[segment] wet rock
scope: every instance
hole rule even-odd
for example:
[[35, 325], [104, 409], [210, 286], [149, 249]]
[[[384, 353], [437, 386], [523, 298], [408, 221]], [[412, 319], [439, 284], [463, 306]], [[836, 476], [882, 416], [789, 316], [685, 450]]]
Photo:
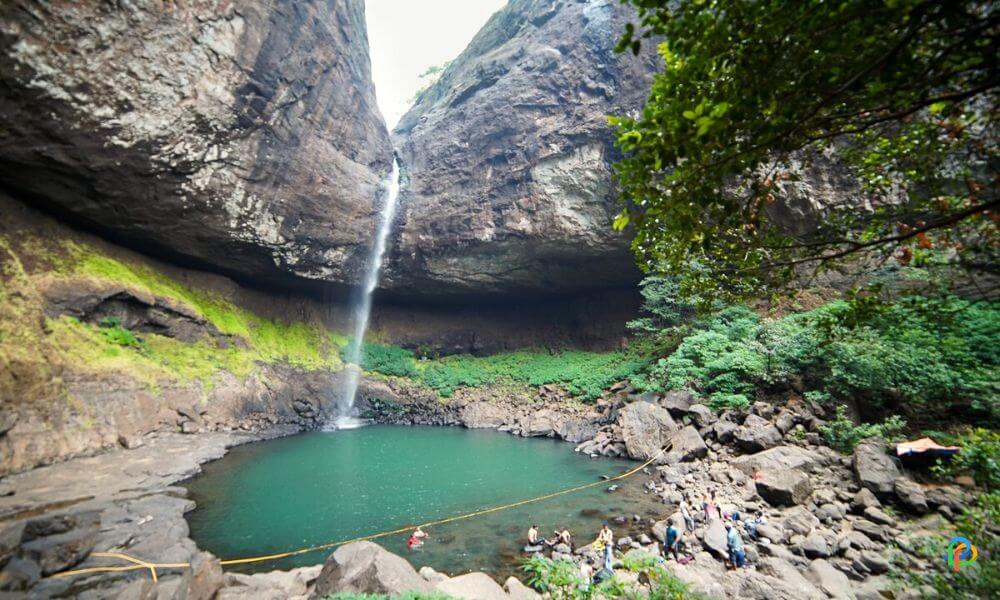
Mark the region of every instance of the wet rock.
[[780, 445], [782, 438], [781, 433], [770, 422], [758, 415], [752, 413], [736, 431], [734, 435], [736, 442], [741, 449], [748, 452], [758, 452]]
[[918, 514], [925, 514], [929, 509], [927, 499], [923, 489], [918, 483], [907, 477], [897, 477], [894, 483], [894, 491], [896, 496], [902, 505], [911, 512]]
[[431, 592], [432, 586], [422, 578], [406, 560], [370, 542], [355, 542], [338, 548], [326, 561], [316, 582], [312, 597], [318, 599], [337, 592], [346, 592], [362, 594], [379, 594], [396, 595], [411, 591], [422, 592]]
[[657, 405], [645, 402], [634, 402], [624, 407], [620, 412], [622, 435], [628, 455], [635, 460], [647, 460], [657, 454], [662, 447], [668, 443], [672, 435], [678, 428], [667, 410]]
[[704, 457], [708, 454], [708, 449], [699, 433], [694, 427], [689, 425], [672, 434], [669, 441], [669, 451], [664, 454], [660, 462], [671, 464], [696, 460]]
[[886, 496], [894, 492], [895, 480], [901, 475], [900, 470], [893, 458], [887, 454], [885, 442], [880, 438], [867, 438], [859, 443], [854, 452], [852, 462], [855, 475], [862, 486], [870, 490], [879, 496]]
[[806, 576], [809, 580], [835, 600], [856, 600], [850, 581], [846, 575], [837, 569], [830, 563], [824, 559], [815, 559], [810, 564]]
[[775, 470], [771, 469], [761, 473], [760, 478], [755, 480], [756, 491], [763, 499], [773, 506], [792, 506], [806, 501], [812, 492], [812, 485], [808, 477], [800, 472], [793, 470]]

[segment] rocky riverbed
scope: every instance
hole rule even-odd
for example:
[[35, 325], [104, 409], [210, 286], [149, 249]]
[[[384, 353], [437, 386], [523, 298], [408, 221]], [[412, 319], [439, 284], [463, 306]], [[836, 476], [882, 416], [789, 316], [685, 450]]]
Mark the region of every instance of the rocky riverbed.
[[[880, 439], [865, 440], [850, 457], [824, 447], [814, 429], [823, 422], [822, 409], [794, 401], [781, 406], [757, 402], [750, 410], [714, 413], [685, 394], [634, 394], [623, 384], [593, 405], [575, 405], [560, 399], [558, 389], [542, 388], [539, 398], [519, 401], [472, 397], [442, 405], [382, 382], [366, 382], [363, 409], [382, 422], [492, 427], [518, 435], [558, 437], [577, 443], [579, 452], [644, 460], [667, 448], [654, 465], [620, 485], [634, 486], [663, 503], [660, 520], [622, 514], [614, 519], [616, 529], [647, 532], [617, 539], [618, 550], [656, 553], [668, 518], [683, 527], [677, 508], [685, 495], [698, 507], [703, 497], [713, 493], [724, 513], [763, 511], [768, 518], [757, 540], [745, 539], [752, 570], [727, 571], [721, 559], [726, 555], [724, 522], [714, 514], [683, 536], [686, 551], [695, 559], [685, 566], [668, 561], [667, 568], [697, 591], [721, 598], [880, 598], [891, 591], [899, 598], [907, 595], [886, 575], [894, 563], [911, 570], [925, 566], [914, 550], [914, 540], [943, 526], [968, 498], [962, 487], [924, 485], [899, 466]], [[230, 446], [299, 430], [289, 426], [264, 432], [153, 433], [138, 441], [138, 447], [71, 460], [5, 478], [1, 500], [0, 589], [34, 598], [175, 597], [286, 597], [338, 590], [387, 593], [405, 589], [438, 590], [466, 597], [527, 597], [532, 593], [510, 579], [503, 588], [481, 573], [449, 578], [426, 569], [415, 578], [385, 574], [413, 570], [405, 561], [371, 545], [340, 548], [324, 566], [257, 575], [225, 574], [214, 556], [199, 550], [189, 537], [184, 514], [194, 506], [180, 482], [196, 473], [201, 463], [221, 457]], [[193, 567], [161, 570], [155, 587], [146, 570], [50, 577], [68, 569], [110, 564], [92, 553], [111, 551], [163, 562], [186, 562]], [[596, 558], [589, 546], [555, 549], [552, 556], [579, 561]]]

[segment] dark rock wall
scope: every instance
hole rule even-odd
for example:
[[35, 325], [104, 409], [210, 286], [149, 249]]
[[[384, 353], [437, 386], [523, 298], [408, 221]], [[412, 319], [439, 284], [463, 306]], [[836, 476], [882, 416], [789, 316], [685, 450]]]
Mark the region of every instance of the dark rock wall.
[[614, 0], [513, 0], [484, 26], [466, 49], [402, 119], [393, 136], [405, 169], [401, 216], [395, 249], [381, 286], [395, 292], [445, 295], [480, 294], [555, 294], [630, 286], [639, 279], [624, 236], [609, 227], [617, 208], [609, 167], [615, 156], [607, 115], [638, 110], [645, 101], [656, 62], [651, 43], [640, 57], [612, 52], [615, 41], [634, 12]]
[[0, 5], [0, 183], [20, 196], [139, 249], [188, 258], [256, 280], [304, 278], [351, 281], [371, 236], [379, 179], [390, 169], [391, 147], [371, 81], [363, 0], [199, 0], [188, 2], [143, 1], [123, 3], [16, 0]]

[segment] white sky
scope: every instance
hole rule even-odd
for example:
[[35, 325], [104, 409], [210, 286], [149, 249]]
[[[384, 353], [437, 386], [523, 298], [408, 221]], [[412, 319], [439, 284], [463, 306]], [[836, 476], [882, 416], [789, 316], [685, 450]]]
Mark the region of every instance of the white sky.
[[379, 106], [388, 126], [391, 130], [409, 107], [409, 101], [422, 84], [419, 75], [429, 67], [457, 57], [492, 14], [506, 4], [506, 0], [366, 0], [366, 15], [373, 75]]

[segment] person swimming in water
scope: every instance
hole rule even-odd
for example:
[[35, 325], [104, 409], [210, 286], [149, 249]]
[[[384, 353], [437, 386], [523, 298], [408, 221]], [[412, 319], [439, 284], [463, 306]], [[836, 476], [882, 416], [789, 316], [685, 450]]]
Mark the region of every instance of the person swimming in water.
[[418, 526], [411, 534], [407, 542], [408, 548], [412, 550], [421, 546], [424, 544], [424, 538], [428, 538], [428, 534], [425, 532]]

